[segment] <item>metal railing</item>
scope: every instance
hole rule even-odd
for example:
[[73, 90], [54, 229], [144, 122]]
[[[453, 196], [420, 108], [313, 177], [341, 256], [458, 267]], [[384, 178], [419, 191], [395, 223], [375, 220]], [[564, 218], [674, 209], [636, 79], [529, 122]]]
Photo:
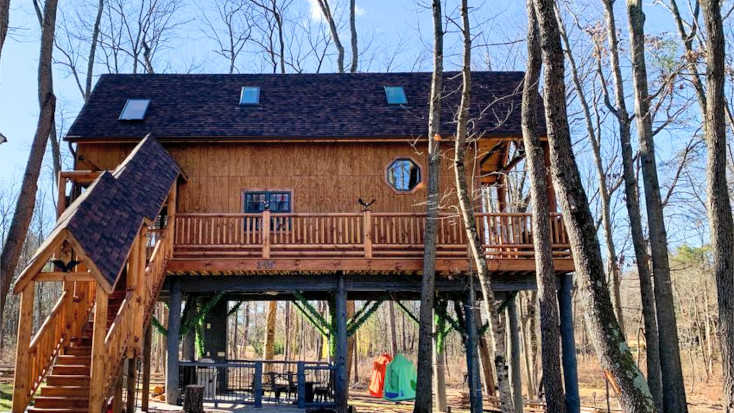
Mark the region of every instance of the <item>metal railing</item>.
[[186, 385], [194, 385], [203, 386], [203, 398], [205, 402], [212, 403], [216, 406], [220, 403], [249, 404], [261, 408], [263, 404], [290, 405], [300, 408], [333, 405], [334, 401], [333, 364], [323, 362], [291, 361], [231, 360], [217, 362], [187, 361], [179, 361], [179, 386], [180, 394], [185, 394]]

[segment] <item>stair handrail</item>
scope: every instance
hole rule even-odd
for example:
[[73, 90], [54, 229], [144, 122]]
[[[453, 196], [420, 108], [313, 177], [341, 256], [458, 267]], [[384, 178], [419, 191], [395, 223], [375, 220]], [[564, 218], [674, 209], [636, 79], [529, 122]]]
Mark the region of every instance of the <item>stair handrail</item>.
[[105, 384], [103, 390], [103, 400], [111, 396], [117, 377], [123, 366], [123, 362], [132, 338], [134, 337], [136, 316], [136, 309], [134, 303], [136, 299], [135, 291], [128, 291], [112, 324], [109, 329], [105, 338], [105, 351], [107, 355], [105, 359], [103, 373], [102, 377]]
[[30, 358], [29, 369], [26, 379], [28, 392], [28, 399], [32, 398], [52, 364], [64, 342], [68, 339], [66, 327], [66, 320], [68, 315], [66, 311], [67, 304], [71, 298], [70, 292], [65, 290], [31, 341], [27, 354]]
[[[127, 355], [139, 350], [130, 346], [139, 346], [144, 326], [148, 322], [151, 311], [164, 280], [166, 265], [173, 251], [171, 231], [172, 224], [161, 230], [161, 235], [156, 241], [150, 258], [145, 265], [144, 276], [140, 277], [134, 287], [128, 290], [124, 299], [109, 329], [104, 337], [104, 358], [100, 359], [93, 356], [93, 364], [90, 391], [90, 409], [96, 411], [98, 407], [103, 407], [113, 394], [120, 373], [124, 365]], [[139, 248], [136, 258], [145, 260], [147, 247], [146, 238], [147, 228], [143, 227], [140, 234], [140, 242], [133, 248]], [[101, 291], [99, 299], [108, 300], [108, 296]], [[99, 318], [101, 322], [106, 321], [106, 315]], [[130, 266], [136, 265], [131, 258]], [[96, 366], [97, 359], [101, 361], [100, 365]], [[106, 305], [103, 311], [106, 313]]]

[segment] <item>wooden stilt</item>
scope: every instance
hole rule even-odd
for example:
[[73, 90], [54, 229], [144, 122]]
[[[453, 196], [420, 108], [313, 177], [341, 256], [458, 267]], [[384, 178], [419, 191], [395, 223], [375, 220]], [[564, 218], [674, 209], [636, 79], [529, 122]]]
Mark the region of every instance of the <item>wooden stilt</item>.
[[573, 280], [571, 274], [565, 274], [561, 276], [560, 289], [558, 293], [560, 322], [560, 329], [562, 348], [562, 358], [564, 381], [566, 408], [568, 413], [580, 413], [580, 403], [576, 354], [574, 331], [574, 323], [572, 309], [572, 298]]
[[165, 393], [166, 397], [165, 400], [168, 405], [176, 405], [179, 397], [179, 338], [181, 315], [181, 307], [182, 295], [181, 286], [179, 280], [174, 277], [171, 279], [171, 283], [168, 324], [167, 347], [166, 380]]
[[89, 411], [92, 412], [102, 411], [104, 402], [104, 388], [107, 378], [103, 378], [104, 372], [104, 366], [107, 360], [107, 356], [105, 346], [105, 339], [107, 331], [108, 295], [101, 286], [97, 285], [96, 290], [94, 317], [94, 324], [92, 342], [92, 358], [89, 399]]
[[516, 413], [522, 413], [523, 409], [523, 404], [521, 366], [519, 331], [516, 303], [516, 296], [512, 292], [507, 305], [508, 329], [510, 342], [510, 358], [511, 380], [513, 399]]
[[30, 364], [30, 357], [28, 350], [30, 346], [33, 323], [33, 309], [35, 289], [35, 282], [29, 282], [23, 290], [20, 297], [20, 310], [18, 326], [15, 378], [12, 409], [12, 413], [20, 413], [24, 412], [28, 404], [29, 398], [29, 391], [28, 380]]
[[465, 339], [465, 346], [467, 362], [467, 370], [469, 391], [470, 409], [471, 413], [481, 413], [483, 410], [483, 405], [481, 383], [478, 359], [478, 348], [477, 327], [474, 310], [475, 304], [475, 295], [473, 285], [473, 279], [470, 277], [469, 287], [464, 298], [464, 308], [466, 332]]
[[127, 364], [125, 363], [123, 368], [116, 380], [114, 385], [114, 389], [112, 407], [112, 413], [121, 413], [122, 411], [123, 399], [122, 401], [123, 379], [122, 379], [125, 374], [125, 369], [127, 368]]
[[141, 408], [143, 412], [149, 412], [150, 382], [151, 360], [152, 338], [152, 326], [149, 324], [145, 332], [142, 356], [142, 385]]
[[347, 350], [347, 307], [346, 309], [347, 294], [344, 282], [343, 274], [338, 274], [337, 289], [335, 296], [335, 327], [336, 332], [335, 337], [335, 378], [334, 383], [335, 403], [337, 412], [342, 413], [347, 413], [348, 395]]
[[135, 412], [137, 403], [136, 404], [137, 366], [137, 358], [129, 358], [127, 361], [128, 367], [127, 365], [126, 388], [127, 392], [126, 399], [126, 412]]

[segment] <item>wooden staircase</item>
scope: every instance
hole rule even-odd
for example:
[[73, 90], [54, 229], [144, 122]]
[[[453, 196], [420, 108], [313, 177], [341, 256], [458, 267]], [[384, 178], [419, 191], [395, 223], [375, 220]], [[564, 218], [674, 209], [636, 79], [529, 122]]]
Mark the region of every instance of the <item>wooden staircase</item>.
[[[69, 345], [64, 347], [61, 354], [57, 356], [55, 361], [46, 377], [46, 386], [41, 387], [39, 395], [35, 397], [33, 407], [28, 408], [28, 413], [85, 413], [89, 411], [90, 382], [92, 354], [92, 343], [94, 327], [94, 319], [92, 316], [81, 330], [81, 337], [75, 337], [71, 339]], [[109, 295], [106, 331], [111, 327], [126, 296], [126, 290], [118, 290]]]
[[[123, 384], [119, 379], [126, 361], [141, 356], [144, 329], [149, 325], [152, 310], [165, 277], [167, 263], [173, 252], [173, 235], [169, 227], [157, 231], [155, 244], [152, 248], [147, 244], [148, 228], [143, 225], [131, 251], [126, 269], [116, 282], [114, 290], [108, 293], [94, 280], [64, 281], [64, 293], [34, 336], [30, 337], [30, 329], [33, 323], [33, 281], [23, 289], [21, 295], [21, 314], [19, 336], [12, 413], [102, 413], [119, 392], [114, 392]], [[105, 324], [101, 329], [97, 324]]]

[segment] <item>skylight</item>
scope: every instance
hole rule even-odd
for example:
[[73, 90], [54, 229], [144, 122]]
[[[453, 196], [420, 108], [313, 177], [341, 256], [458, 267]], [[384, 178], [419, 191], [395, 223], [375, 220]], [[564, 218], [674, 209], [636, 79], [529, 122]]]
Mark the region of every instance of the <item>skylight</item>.
[[119, 120], [144, 120], [150, 101], [150, 99], [128, 99], [119, 117]]
[[387, 103], [393, 105], [404, 105], [408, 103], [406, 95], [404, 90], [402, 86], [385, 86], [384, 88], [386, 96]]
[[260, 88], [255, 86], [243, 86], [241, 92], [240, 100], [239, 105], [259, 105], [259, 98]]

